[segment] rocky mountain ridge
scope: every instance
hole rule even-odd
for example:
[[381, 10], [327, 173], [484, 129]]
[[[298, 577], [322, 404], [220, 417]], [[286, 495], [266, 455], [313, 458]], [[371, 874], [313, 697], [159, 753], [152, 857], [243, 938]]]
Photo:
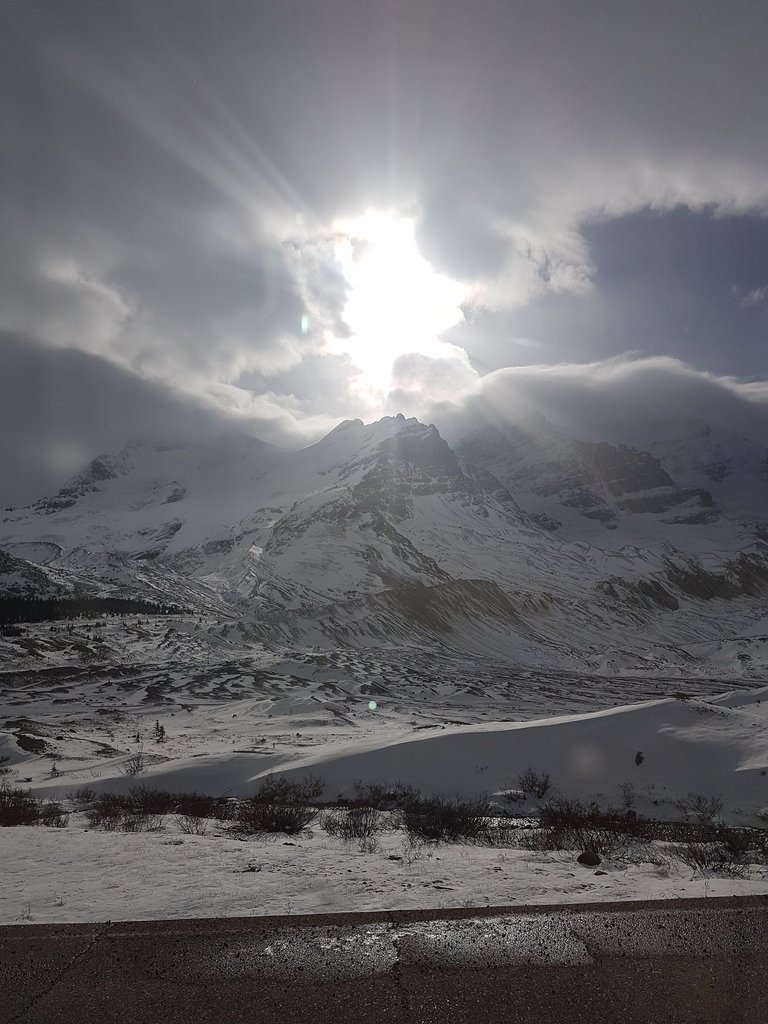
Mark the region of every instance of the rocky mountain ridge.
[[768, 580], [768, 545], [763, 527], [718, 499], [725, 482], [739, 476], [742, 493], [750, 471], [755, 474], [756, 503], [740, 511], [758, 511], [762, 457], [754, 450], [720, 479], [710, 480], [698, 452], [679, 483], [670, 468], [683, 465], [680, 448], [657, 441], [654, 450], [568, 436], [547, 423], [478, 429], [451, 448], [434, 426], [397, 415], [371, 424], [347, 420], [315, 445], [290, 453], [238, 434], [177, 448], [135, 444], [114, 456], [99, 456], [53, 497], [2, 515], [0, 522], [0, 596], [101, 596], [160, 600], [248, 623], [254, 637], [265, 643], [389, 645], [440, 643], [466, 649], [494, 648], [507, 657], [527, 659], [598, 649], [602, 641], [634, 648], [651, 634], [671, 644], [724, 635], [762, 616], [762, 596]]

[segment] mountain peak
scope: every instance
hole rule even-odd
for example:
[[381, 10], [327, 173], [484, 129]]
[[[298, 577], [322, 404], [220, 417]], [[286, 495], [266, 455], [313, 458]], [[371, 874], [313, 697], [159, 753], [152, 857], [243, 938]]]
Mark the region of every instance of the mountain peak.
[[383, 442], [402, 434], [422, 436], [439, 436], [437, 429], [433, 424], [426, 425], [414, 417], [407, 418], [401, 413], [385, 416], [375, 421], [365, 423], [360, 419], [350, 419], [342, 421], [315, 445], [311, 447], [315, 450], [324, 450], [333, 449], [337, 447], [358, 449]]

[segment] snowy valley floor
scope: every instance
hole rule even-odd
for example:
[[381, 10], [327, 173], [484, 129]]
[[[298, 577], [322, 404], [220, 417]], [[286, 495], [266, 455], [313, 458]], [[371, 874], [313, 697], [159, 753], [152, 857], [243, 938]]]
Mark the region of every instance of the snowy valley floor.
[[[28, 787], [44, 798], [65, 799], [80, 786], [122, 794], [137, 785], [242, 798], [251, 795], [270, 772], [298, 780], [309, 772], [323, 780], [326, 801], [352, 795], [355, 782], [409, 783], [427, 794], [487, 796], [499, 803], [527, 768], [552, 775], [551, 794], [618, 807], [629, 800], [638, 813], [663, 820], [681, 819], [679, 803], [693, 793], [722, 800], [721, 817], [728, 823], [763, 828], [768, 799], [768, 687], [748, 678], [603, 677], [506, 668], [498, 663], [442, 661], [439, 652], [270, 652], [185, 621], [109, 622], [105, 626], [27, 627], [22, 637], [5, 639], [0, 677], [0, 757], [8, 758], [8, 783]], [[174, 814], [163, 817], [161, 831], [100, 832], [76, 809], [67, 828], [25, 827], [0, 828], [0, 923], [272, 914], [733, 895], [768, 892], [767, 869], [754, 864], [743, 878], [705, 876], [656, 848], [652, 863], [632, 855], [605, 859], [596, 872], [577, 863], [577, 852], [540, 852], [466, 844], [412, 847], [401, 832], [386, 832], [372, 853], [328, 836], [317, 820], [299, 837], [236, 838], [227, 824], [209, 821], [204, 835], [185, 834]], [[139, 776], [125, 775], [137, 754], [142, 762]], [[534, 810], [523, 801], [514, 813]]]

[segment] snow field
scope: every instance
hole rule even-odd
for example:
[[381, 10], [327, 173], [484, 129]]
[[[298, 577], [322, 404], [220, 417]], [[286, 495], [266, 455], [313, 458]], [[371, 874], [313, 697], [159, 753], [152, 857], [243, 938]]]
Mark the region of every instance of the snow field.
[[767, 869], [753, 866], [745, 878], [707, 877], [663, 856], [663, 844], [657, 844], [659, 864], [604, 861], [597, 870], [579, 865], [576, 851], [545, 853], [450, 844], [411, 848], [401, 833], [384, 833], [375, 852], [361, 852], [355, 845], [330, 838], [316, 823], [299, 837], [272, 836], [239, 840], [227, 833], [224, 826], [209, 821], [206, 836], [182, 834], [174, 815], [161, 819], [164, 829], [157, 832], [123, 833], [88, 830], [84, 814], [73, 814], [68, 828], [21, 827], [2, 829], [4, 884], [0, 893], [0, 922], [4, 924], [136, 920], [465, 907], [743, 895], [768, 893]]

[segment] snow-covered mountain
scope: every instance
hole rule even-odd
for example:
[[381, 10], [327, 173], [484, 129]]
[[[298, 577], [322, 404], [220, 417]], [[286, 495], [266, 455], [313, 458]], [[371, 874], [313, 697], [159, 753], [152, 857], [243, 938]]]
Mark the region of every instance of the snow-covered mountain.
[[55, 495], [0, 517], [0, 596], [93, 595], [161, 600], [242, 620], [255, 639], [306, 645], [400, 646], [427, 642], [528, 660], [601, 658], [609, 645], [616, 657], [729, 637], [762, 613], [761, 594], [768, 578], [768, 543], [754, 513], [760, 506], [767, 453], [729, 438], [693, 431], [690, 444], [670, 441], [675, 433], [667, 426], [641, 447], [570, 437], [544, 420], [475, 431], [451, 449], [435, 427], [397, 415], [371, 424], [346, 420], [317, 444], [291, 453], [239, 433], [177, 447], [135, 444], [114, 455], [100, 455]]
[[768, 448], [736, 433], [691, 417], [680, 416], [646, 424], [642, 429], [637, 427], [624, 434], [627, 443], [646, 450], [657, 458], [666, 471], [683, 487], [703, 484], [711, 493], [718, 507], [731, 518], [760, 523], [768, 519]]
[[605, 529], [614, 530], [629, 523], [629, 533], [634, 533], [639, 525], [634, 519], [635, 513], [651, 516], [655, 525], [674, 524], [697, 525], [715, 520], [717, 513], [711, 493], [699, 485], [698, 477], [682, 486], [667, 472], [659, 459], [649, 451], [603, 441], [591, 442], [569, 436], [541, 417], [519, 424], [507, 424], [474, 431], [457, 447], [463, 460], [494, 473], [525, 505], [540, 522], [552, 530], [563, 528], [566, 534], [577, 536], [600, 534], [587, 530], [584, 520], [592, 521]]

